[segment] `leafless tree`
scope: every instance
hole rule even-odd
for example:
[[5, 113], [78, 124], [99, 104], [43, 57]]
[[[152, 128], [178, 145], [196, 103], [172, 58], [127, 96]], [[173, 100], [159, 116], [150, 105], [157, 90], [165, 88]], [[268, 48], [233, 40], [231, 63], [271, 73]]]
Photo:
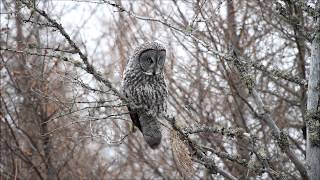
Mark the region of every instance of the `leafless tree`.
[[[318, 105], [319, 99], [320, 56], [319, 47], [320, 11], [319, 2], [284, 0], [265, 1], [259, 0], [205, 0], [183, 1], [176, 0], [156, 1], [141, 0], [137, 1], [79, 0], [56, 1], [26, 0], [1, 0], [0, 71], [1, 77], [0, 164], [0, 178], [5, 179], [202, 179], [306, 179], [315, 180], [320, 177], [320, 135]], [[146, 145], [140, 133], [133, 131], [132, 124], [125, 107], [129, 102], [119, 91], [121, 77], [127, 58], [136, 46], [150, 40], [158, 40], [167, 46], [166, 75], [169, 91], [169, 107], [171, 114], [161, 121], [164, 139], [158, 150], [152, 150]], [[73, 14], [74, 22], [68, 24], [69, 13]]]

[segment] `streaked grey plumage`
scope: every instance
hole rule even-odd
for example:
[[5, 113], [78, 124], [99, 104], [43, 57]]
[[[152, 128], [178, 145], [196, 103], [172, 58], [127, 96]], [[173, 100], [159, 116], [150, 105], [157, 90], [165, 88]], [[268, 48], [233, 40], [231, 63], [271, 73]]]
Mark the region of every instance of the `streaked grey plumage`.
[[144, 138], [151, 148], [156, 148], [159, 146], [162, 137], [161, 132], [160, 125], [157, 119], [166, 113], [167, 107], [166, 101], [167, 97], [167, 90], [163, 72], [166, 52], [164, 46], [156, 42], [148, 42], [135, 49], [134, 53], [128, 60], [124, 73], [122, 84], [122, 93], [132, 102], [137, 105], [143, 107], [138, 109], [134, 109], [128, 106], [129, 113], [134, 125], [142, 132]]

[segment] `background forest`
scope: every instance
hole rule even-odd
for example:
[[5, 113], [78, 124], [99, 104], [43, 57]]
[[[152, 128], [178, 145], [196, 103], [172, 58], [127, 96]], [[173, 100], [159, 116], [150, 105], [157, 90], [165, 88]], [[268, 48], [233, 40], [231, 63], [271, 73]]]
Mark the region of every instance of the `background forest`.
[[[141, 179], [316, 179], [320, 177], [320, 125], [318, 112], [320, 65], [320, 2], [297, 0], [152, 0], [1, 0], [0, 58], [1, 88], [0, 137], [0, 179]], [[175, 121], [163, 120], [162, 132], [164, 137], [159, 148], [155, 150], [149, 148], [139, 131], [133, 132], [125, 101], [119, 93], [121, 78], [127, 60], [136, 47], [147, 41], [158, 41], [167, 47], [165, 71], [169, 94], [169, 112]]]

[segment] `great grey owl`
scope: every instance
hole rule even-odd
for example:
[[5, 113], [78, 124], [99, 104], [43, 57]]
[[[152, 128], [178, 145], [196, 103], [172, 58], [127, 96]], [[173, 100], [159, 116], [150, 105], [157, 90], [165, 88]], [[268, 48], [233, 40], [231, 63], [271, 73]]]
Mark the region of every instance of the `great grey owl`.
[[164, 77], [164, 66], [166, 55], [166, 51], [164, 46], [156, 42], [148, 42], [136, 48], [132, 56], [128, 59], [124, 73], [122, 84], [122, 93], [132, 102], [139, 107], [138, 109], [128, 106], [129, 113], [134, 125], [140, 130], [149, 146], [154, 149], [158, 147], [161, 142], [161, 138], [162, 138], [160, 126], [158, 119], [167, 112], [167, 107], [166, 101], [167, 97], [167, 88]]

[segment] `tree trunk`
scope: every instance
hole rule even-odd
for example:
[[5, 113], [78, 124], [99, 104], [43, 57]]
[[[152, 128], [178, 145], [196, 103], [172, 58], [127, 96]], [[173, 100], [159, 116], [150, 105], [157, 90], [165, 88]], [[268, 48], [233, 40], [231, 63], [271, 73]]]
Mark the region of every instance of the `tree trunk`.
[[[320, 98], [319, 94], [320, 74], [320, 35], [319, 31], [320, 25], [320, 18], [318, 17], [317, 23], [317, 27], [318, 31], [316, 31], [316, 35], [313, 41], [312, 46], [311, 58], [309, 79], [308, 88], [307, 111], [308, 111], [307, 124], [307, 169], [310, 180], [319, 180], [320, 174], [320, 124], [319, 115], [318, 111], [320, 110], [320, 104], [319, 102]], [[320, 1], [318, 1], [317, 9], [320, 5]]]

